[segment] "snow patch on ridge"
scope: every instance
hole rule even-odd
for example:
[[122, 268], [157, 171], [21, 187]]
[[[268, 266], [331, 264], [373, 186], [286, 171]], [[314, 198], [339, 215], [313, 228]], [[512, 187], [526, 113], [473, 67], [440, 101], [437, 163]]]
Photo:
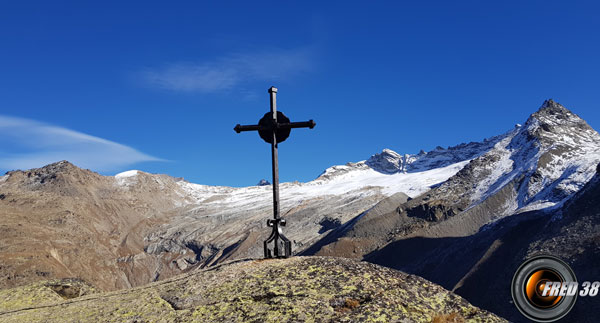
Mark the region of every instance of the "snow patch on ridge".
[[115, 175], [114, 177], [119, 185], [123, 186], [135, 183], [135, 177], [141, 173], [139, 170], [130, 170]]
[[138, 175], [138, 173], [141, 171], [135, 170], [129, 170], [115, 175], [115, 178], [123, 178], [130, 177]]
[[337, 176], [330, 179], [318, 179], [302, 185], [302, 189], [317, 195], [338, 194], [343, 194], [357, 188], [372, 186], [382, 187], [382, 192], [386, 195], [391, 195], [398, 192], [403, 192], [409, 196], [414, 197], [430, 189], [430, 187], [445, 181], [456, 173], [466, 165], [469, 161], [463, 161], [444, 167], [419, 172], [409, 173], [405, 173], [383, 174], [370, 168], [357, 169]]

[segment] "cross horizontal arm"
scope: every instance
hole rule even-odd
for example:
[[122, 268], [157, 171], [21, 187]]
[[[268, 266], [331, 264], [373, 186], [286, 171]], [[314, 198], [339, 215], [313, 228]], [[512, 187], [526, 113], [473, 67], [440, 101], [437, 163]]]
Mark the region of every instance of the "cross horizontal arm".
[[279, 123], [277, 127], [281, 129], [285, 129], [290, 128], [288, 129], [297, 128], [308, 128], [313, 129], [316, 125], [316, 123], [312, 120], [308, 120], [310, 121], [301, 122], [281, 123]]
[[[310, 128], [310, 129], [314, 128], [317, 124], [312, 120], [307, 121], [303, 122], [278, 123], [276, 128], [281, 129], [305, 128]], [[238, 133], [246, 131], [268, 130], [273, 128], [265, 128], [258, 125], [243, 125], [237, 124], [233, 129]]]
[[243, 125], [237, 124], [234, 128], [237, 134], [238, 133], [245, 131], [256, 131], [260, 129], [260, 126], [258, 125]]

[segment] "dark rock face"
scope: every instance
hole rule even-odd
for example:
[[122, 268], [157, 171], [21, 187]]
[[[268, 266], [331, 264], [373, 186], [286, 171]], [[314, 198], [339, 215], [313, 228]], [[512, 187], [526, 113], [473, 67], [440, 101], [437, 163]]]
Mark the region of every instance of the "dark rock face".
[[325, 217], [319, 223], [321, 226], [321, 230], [320, 228], [319, 233], [323, 233], [329, 230], [334, 229], [340, 226], [341, 224], [341, 220], [337, 218]]
[[262, 179], [258, 182], [257, 186], [267, 186], [272, 184], [267, 180], [265, 179]]
[[412, 208], [406, 210], [406, 215], [409, 217], [416, 217], [424, 219], [430, 222], [436, 222], [440, 221], [445, 220], [461, 212], [451, 207], [448, 207], [442, 204], [419, 204]]

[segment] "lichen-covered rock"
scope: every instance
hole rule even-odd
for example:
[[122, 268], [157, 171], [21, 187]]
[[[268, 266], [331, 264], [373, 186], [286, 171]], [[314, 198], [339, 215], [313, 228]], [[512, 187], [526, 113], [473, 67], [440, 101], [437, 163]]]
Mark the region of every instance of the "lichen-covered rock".
[[20, 298], [35, 297], [35, 301], [24, 302], [19, 307], [14, 302], [7, 305], [5, 297], [0, 300], [0, 322], [80, 322], [85, 321], [108, 322], [312, 322], [414, 322], [451, 321], [504, 322], [501, 318], [471, 305], [464, 299], [422, 278], [368, 263], [348, 259], [323, 257], [295, 257], [289, 259], [240, 261], [194, 272], [142, 287], [103, 294], [94, 294], [66, 300], [53, 294], [41, 284], [21, 288]]
[[30, 308], [59, 303], [65, 300], [81, 297], [87, 295], [93, 294], [98, 292], [94, 287], [79, 279], [58, 279], [38, 282], [25, 286], [14, 288], [0, 290], [0, 313], [4, 313], [25, 308]]

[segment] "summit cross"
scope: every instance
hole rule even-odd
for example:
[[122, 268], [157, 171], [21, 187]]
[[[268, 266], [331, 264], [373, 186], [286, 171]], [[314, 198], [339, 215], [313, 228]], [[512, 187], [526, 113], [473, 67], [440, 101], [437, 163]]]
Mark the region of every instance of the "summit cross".
[[[272, 160], [272, 176], [273, 198], [273, 219], [267, 220], [267, 225], [273, 228], [270, 236], [263, 243], [265, 258], [286, 258], [292, 255], [291, 242], [283, 235], [281, 227], [286, 225], [286, 221], [280, 217], [279, 188], [278, 163], [278, 145], [289, 137], [292, 128], [314, 128], [316, 124], [312, 119], [304, 122], [291, 122], [281, 111], [277, 111], [276, 100], [277, 88], [272, 87], [267, 91], [270, 95], [270, 112], [266, 113], [259, 121], [257, 125], [243, 125], [237, 124], [233, 129], [238, 133], [245, 131], [258, 131], [260, 137], [266, 142], [271, 144]], [[273, 250], [269, 249], [269, 243], [274, 242]]]

